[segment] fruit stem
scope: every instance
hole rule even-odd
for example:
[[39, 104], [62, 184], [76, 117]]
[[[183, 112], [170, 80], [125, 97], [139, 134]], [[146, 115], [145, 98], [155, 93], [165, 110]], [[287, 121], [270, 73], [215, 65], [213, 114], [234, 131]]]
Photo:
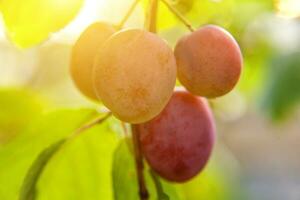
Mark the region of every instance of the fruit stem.
[[[140, 200], [147, 200], [149, 199], [149, 195], [145, 182], [145, 180], [143, 172], [144, 171], [143, 156], [141, 149], [139, 137], [137, 129], [137, 125], [132, 124], [131, 126], [132, 134], [132, 138], [134, 149], [134, 154], [136, 167], [137, 179], [138, 179], [139, 193]], [[158, 6], [158, 0], [149, 0], [149, 9], [147, 15], [146, 14], [145, 27], [146, 29], [151, 32], [156, 33], [157, 16]]]
[[138, 134], [136, 125], [131, 124], [132, 133], [132, 137], [134, 149], [135, 159], [137, 176], [138, 178], [139, 192], [140, 200], [148, 200], [149, 196], [149, 194], [146, 187], [143, 171], [144, 170], [143, 157], [141, 150], [139, 136]]
[[147, 24], [146, 29], [151, 32], [156, 33], [157, 31], [157, 21], [158, 5], [158, 0], [150, 0], [149, 3], [149, 8], [148, 12], [147, 19], [146, 18]]
[[103, 117], [104, 116], [98, 117], [80, 127], [72, 133], [69, 137], [70, 138], [74, 137], [78, 135], [82, 132], [91, 128], [96, 125], [101, 124], [103, 122], [113, 114], [110, 112], [109, 112]]
[[168, 8], [185, 26], [192, 32], [195, 31], [195, 30], [191, 24], [177, 9], [167, 0], [161, 0]]
[[119, 24], [118, 26], [117, 24], [117, 29], [122, 29], [124, 26], [126, 22], [132, 14], [136, 7], [140, 1], [141, 0], [135, 0], [130, 7], [126, 14], [123, 18]]

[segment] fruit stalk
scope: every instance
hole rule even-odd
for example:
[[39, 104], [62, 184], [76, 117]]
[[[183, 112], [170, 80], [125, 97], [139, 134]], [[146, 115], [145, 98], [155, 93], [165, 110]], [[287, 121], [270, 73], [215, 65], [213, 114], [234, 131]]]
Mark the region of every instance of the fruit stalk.
[[158, 0], [150, 0], [149, 8], [148, 19], [148, 27], [146, 27], [148, 31], [155, 33], [156, 33], [157, 29], [157, 21], [158, 5]]
[[112, 114], [113, 113], [109, 112], [104, 116], [98, 117], [95, 119], [86, 124], [84, 124], [84, 125], [80, 127], [76, 130], [69, 136], [70, 138], [74, 137], [78, 135], [84, 131], [85, 131], [95, 126], [95, 125], [99, 125], [100, 124], [110, 117]]
[[132, 14], [134, 10], [140, 1], [141, 0], [135, 0], [131, 6], [130, 7], [126, 14], [121, 21], [117, 27], [118, 29], [122, 29], [124, 26], [126, 22]]
[[132, 132], [132, 136], [134, 148], [135, 160], [136, 166], [136, 170], [138, 178], [139, 192], [140, 200], [148, 200], [149, 196], [149, 194], [146, 187], [143, 171], [144, 170], [143, 157], [142, 152], [141, 154], [141, 149], [139, 140], [139, 136], [137, 130], [136, 125], [132, 124], [131, 126]]
[[181, 22], [182, 20], [182, 23], [192, 32], [196, 30], [194, 29], [189, 21], [175, 8], [174, 8], [168, 0], [161, 0], [168, 8]]
[[[149, 195], [145, 182], [145, 180], [143, 172], [144, 171], [143, 156], [141, 150], [138, 132], [137, 131], [136, 125], [132, 124], [131, 126], [132, 132], [132, 137], [134, 148], [135, 159], [136, 165], [136, 170], [138, 178], [139, 192], [140, 200], [147, 200], [149, 199]], [[158, 8], [158, 0], [149, 0], [149, 9], [146, 20], [146, 29], [151, 32], [156, 33], [157, 16]]]

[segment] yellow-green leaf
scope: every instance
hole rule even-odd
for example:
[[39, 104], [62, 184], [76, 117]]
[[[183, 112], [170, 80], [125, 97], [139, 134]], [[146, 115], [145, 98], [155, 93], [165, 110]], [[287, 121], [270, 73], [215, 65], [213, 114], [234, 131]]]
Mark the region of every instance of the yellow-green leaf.
[[41, 152], [36, 160], [35, 160], [27, 173], [22, 185], [19, 199], [22, 200], [35, 200], [36, 198], [36, 184], [39, 179], [39, 178], [47, 164], [55, 153], [56, 153], [65, 142], [67, 140], [63, 139], [62, 139], [48, 147]]
[[[98, 113], [91, 109], [63, 109], [41, 114], [42, 115], [30, 121], [26, 127], [20, 130], [20, 134], [8, 143], [0, 147], [0, 200], [17, 200], [22, 183], [28, 170], [33, 162], [43, 149], [69, 135], [75, 130], [83, 124], [93, 119]], [[64, 190], [57, 190], [57, 192], [64, 192]], [[60, 184], [58, 188], [62, 188]], [[54, 199], [58, 198], [51, 198]]]
[[1, 0], [1, 9], [3, 17], [9, 38], [18, 46], [24, 48], [30, 47], [38, 44], [43, 41], [49, 37], [50, 33], [55, 32], [62, 28], [70, 22], [76, 15], [80, 9], [83, 3], [83, 0], [20, 0]]

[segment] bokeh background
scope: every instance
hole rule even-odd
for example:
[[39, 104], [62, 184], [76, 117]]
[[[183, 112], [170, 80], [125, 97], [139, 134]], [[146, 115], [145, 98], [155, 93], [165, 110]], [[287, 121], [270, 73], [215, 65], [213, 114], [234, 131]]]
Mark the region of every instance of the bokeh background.
[[[227, 95], [210, 101], [217, 123], [218, 141], [212, 158], [205, 170], [193, 180], [183, 185], [164, 183], [172, 199], [200, 200], [300, 200], [300, 5], [300, 0], [180, 0], [173, 5], [190, 20], [194, 27], [199, 27], [204, 24], [216, 24], [224, 27], [230, 31], [240, 44], [244, 57], [244, 66], [242, 76], [236, 89]], [[39, 153], [49, 145], [67, 135], [103, 110], [102, 106], [87, 99], [75, 88], [70, 78], [68, 68], [72, 45], [87, 26], [96, 21], [103, 21], [118, 24], [133, 2], [132, 0], [42, 0], [1, 0], [0, 5], [1, 16], [0, 25], [0, 200], [17, 200], [21, 184], [29, 167]], [[123, 131], [119, 121], [111, 117], [107, 122], [88, 131], [65, 145], [48, 164], [37, 184], [39, 200], [63, 200], [130, 199], [137, 199], [136, 184], [133, 161], [121, 142]], [[173, 47], [181, 36], [189, 32], [162, 3], [159, 8], [158, 23], [159, 34]], [[125, 26], [142, 28], [144, 21], [144, 1], [136, 9]]]

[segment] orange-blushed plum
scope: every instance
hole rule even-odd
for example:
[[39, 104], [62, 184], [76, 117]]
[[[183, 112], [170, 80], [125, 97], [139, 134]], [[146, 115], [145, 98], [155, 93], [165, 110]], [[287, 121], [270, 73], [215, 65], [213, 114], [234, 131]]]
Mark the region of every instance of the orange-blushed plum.
[[97, 97], [94, 91], [92, 77], [92, 69], [95, 57], [97, 51], [112, 34], [116, 31], [113, 25], [101, 22], [95, 22], [86, 28], [74, 45], [72, 49], [72, 52], [70, 64], [70, 70], [73, 81], [79, 90], [86, 96], [94, 100], [98, 101]]
[[231, 91], [238, 82], [241, 72], [243, 60], [239, 46], [231, 34], [221, 27], [213, 25], [207, 25], [187, 35], [180, 39], [175, 48], [175, 55], [178, 67], [178, 78], [184, 87], [193, 94], [210, 98], [222, 96]]
[[163, 111], [156, 117], [146, 123], [135, 125], [135, 129], [139, 136], [142, 152], [150, 166], [156, 173], [167, 180], [175, 182], [184, 182], [195, 176], [204, 168], [208, 161], [212, 151], [215, 139], [215, 126], [213, 116], [206, 100], [202, 97], [195, 96], [186, 91], [175, 91], [171, 99]]
[[135, 124], [142, 123], [151, 119], [158, 115], [163, 109], [168, 102], [175, 86], [176, 76], [176, 61], [172, 50], [165, 41], [155, 34], [144, 30], [136, 29], [127, 29], [116, 33], [109, 39], [99, 51], [94, 64], [94, 85], [96, 93], [106, 107], [111, 110], [116, 117], [123, 121]]

